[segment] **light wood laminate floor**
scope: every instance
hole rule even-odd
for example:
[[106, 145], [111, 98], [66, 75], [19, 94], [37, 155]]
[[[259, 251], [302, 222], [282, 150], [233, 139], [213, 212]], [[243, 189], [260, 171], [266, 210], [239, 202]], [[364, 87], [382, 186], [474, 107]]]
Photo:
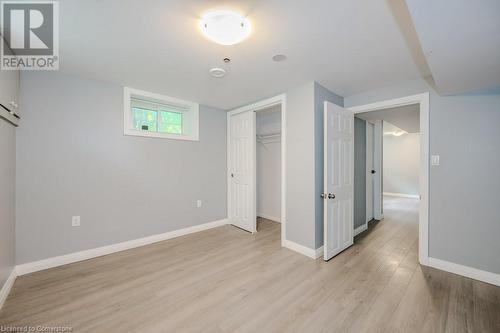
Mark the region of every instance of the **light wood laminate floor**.
[[500, 288], [430, 268], [421, 267], [417, 261], [418, 202], [413, 199], [388, 198], [385, 207], [385, 219], [370, 226], [369, 230], [356, 237], [354, 245], [328, 262], [310, 259], [280, 246], [280, 224], [263, 219], [259, 219], [259, 233], [252, 235], [231, 226], [226, 226], [90, 260], [19, 277], [0, 314], [0, 326], [71, 326], [75, 332], [331, 332], [500, 332]]

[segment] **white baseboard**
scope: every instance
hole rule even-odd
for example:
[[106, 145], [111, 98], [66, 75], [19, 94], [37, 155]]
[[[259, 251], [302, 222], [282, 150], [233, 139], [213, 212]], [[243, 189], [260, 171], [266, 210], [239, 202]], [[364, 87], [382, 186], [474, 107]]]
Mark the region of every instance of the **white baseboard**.
[[498, 286], [500, 286], [500, 274], [493, 273], [486, 271], [462, 265], [430, 257], [429, 257], [427, 261], [427, 266], [428, 266], [445, 271], [477, 280]]
[[367, 224], [364, 224], [360, 226], [355, 229], [354, 230], [354, 236], [356, 236], [362, 232], [368, 229]]
[[16, 268], [14, 267], [11, 272], [11, 273], [6, 281], [2, 287], [0, 291], [0, 309], [2, 308], [4, 303], [8, 296], [14, 283], [17, 276], [16, 272]]
[[257, 212], [257, 216], [260, 217], [273, 221], [280, 223], [281, 223], [281, 219], [278, 217], [274, 217], [266, 214], [258, 213]]
[[383, 195], [388, 196], [393, 196], [398, 197], [409, 198], [420, 199], [420, 195], [409, 194], [399, 193], [387, 192], [383, 192]]
[[166, 240], [185, 235], [225, 225], [229, 222], [226, 218], [218, 221], [211, 222], [177, 230], [123, 242], [101, 247], [50, 258], [24, 264], [16, 266], [16, 272], [18, 276], [24, 275], [38, 271], [60, 266], [97, 257], [134, 248]]
[[322, 257], [323, 257], [324, 251], [324, 246], [322, 246], [318, 248], [315, 251], [315, 256], [314, 260], [315, 259]]
[[304, 255], [313, 259], [317, 259], [323, 255], [323, 246], [317, 249], [312, 249], [294, 242], [289, 240], [285, 240], [283, 243], [283, 246], [289, 249]]

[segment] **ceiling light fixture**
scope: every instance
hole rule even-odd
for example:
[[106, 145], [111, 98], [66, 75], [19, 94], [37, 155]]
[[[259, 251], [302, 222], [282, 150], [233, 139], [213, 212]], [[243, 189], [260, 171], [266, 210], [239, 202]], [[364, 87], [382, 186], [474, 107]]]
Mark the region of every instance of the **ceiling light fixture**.
[[225, 10], [215, 10], [204, 13], [199, 23], [200, 29], [205, 36], [214, 42], [223, 45], [233, 45], [239, 43], [250, 35], [251, 31], [251, 24], [249, 20], [236, 12]]
[[408, 134], [409, 133], [403, 130], [401, 130], [399, 131], [385, 132], [384, 135], [390, 135], [398, 137], [404, 135], [404, 134]]

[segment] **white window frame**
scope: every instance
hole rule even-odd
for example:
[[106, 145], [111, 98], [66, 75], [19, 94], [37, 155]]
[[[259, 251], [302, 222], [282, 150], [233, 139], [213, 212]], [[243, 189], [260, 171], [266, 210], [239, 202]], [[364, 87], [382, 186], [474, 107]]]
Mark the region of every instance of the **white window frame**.
[[[199, 141], [199, 104], [167, 96], [128, 87], [124, 87], [124, 135], [170, 139], [194, 141]], [[184, 111], [183, 116], [183, 134], [177, 134], [154, 132], [142, 130], [138, 130], [133, 127], [133, 116], [131, 108], [131, 100], [134, 99], [141, 99], [147, 102], [164, 104], [177, 105], [181, 106], [183, 108], [188, 108], [189, 111]]]

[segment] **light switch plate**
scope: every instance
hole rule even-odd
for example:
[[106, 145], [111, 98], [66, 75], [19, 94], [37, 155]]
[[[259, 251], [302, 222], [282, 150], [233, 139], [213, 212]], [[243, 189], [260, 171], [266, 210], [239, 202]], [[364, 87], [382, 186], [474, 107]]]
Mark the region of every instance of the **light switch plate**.
[[440, 164], [440, 155], [431, 155], [431, 165], [435, 166], [439, 166]]
[[72, 219], [72, 226], [75, 227], [81, 226], [80, 225], [80, 216], [73, 216]]
[[197, 206], [197, 208], [201, 208], [202, 206], [202, 201], [201, 200], [197, 200], [196, 204]]

